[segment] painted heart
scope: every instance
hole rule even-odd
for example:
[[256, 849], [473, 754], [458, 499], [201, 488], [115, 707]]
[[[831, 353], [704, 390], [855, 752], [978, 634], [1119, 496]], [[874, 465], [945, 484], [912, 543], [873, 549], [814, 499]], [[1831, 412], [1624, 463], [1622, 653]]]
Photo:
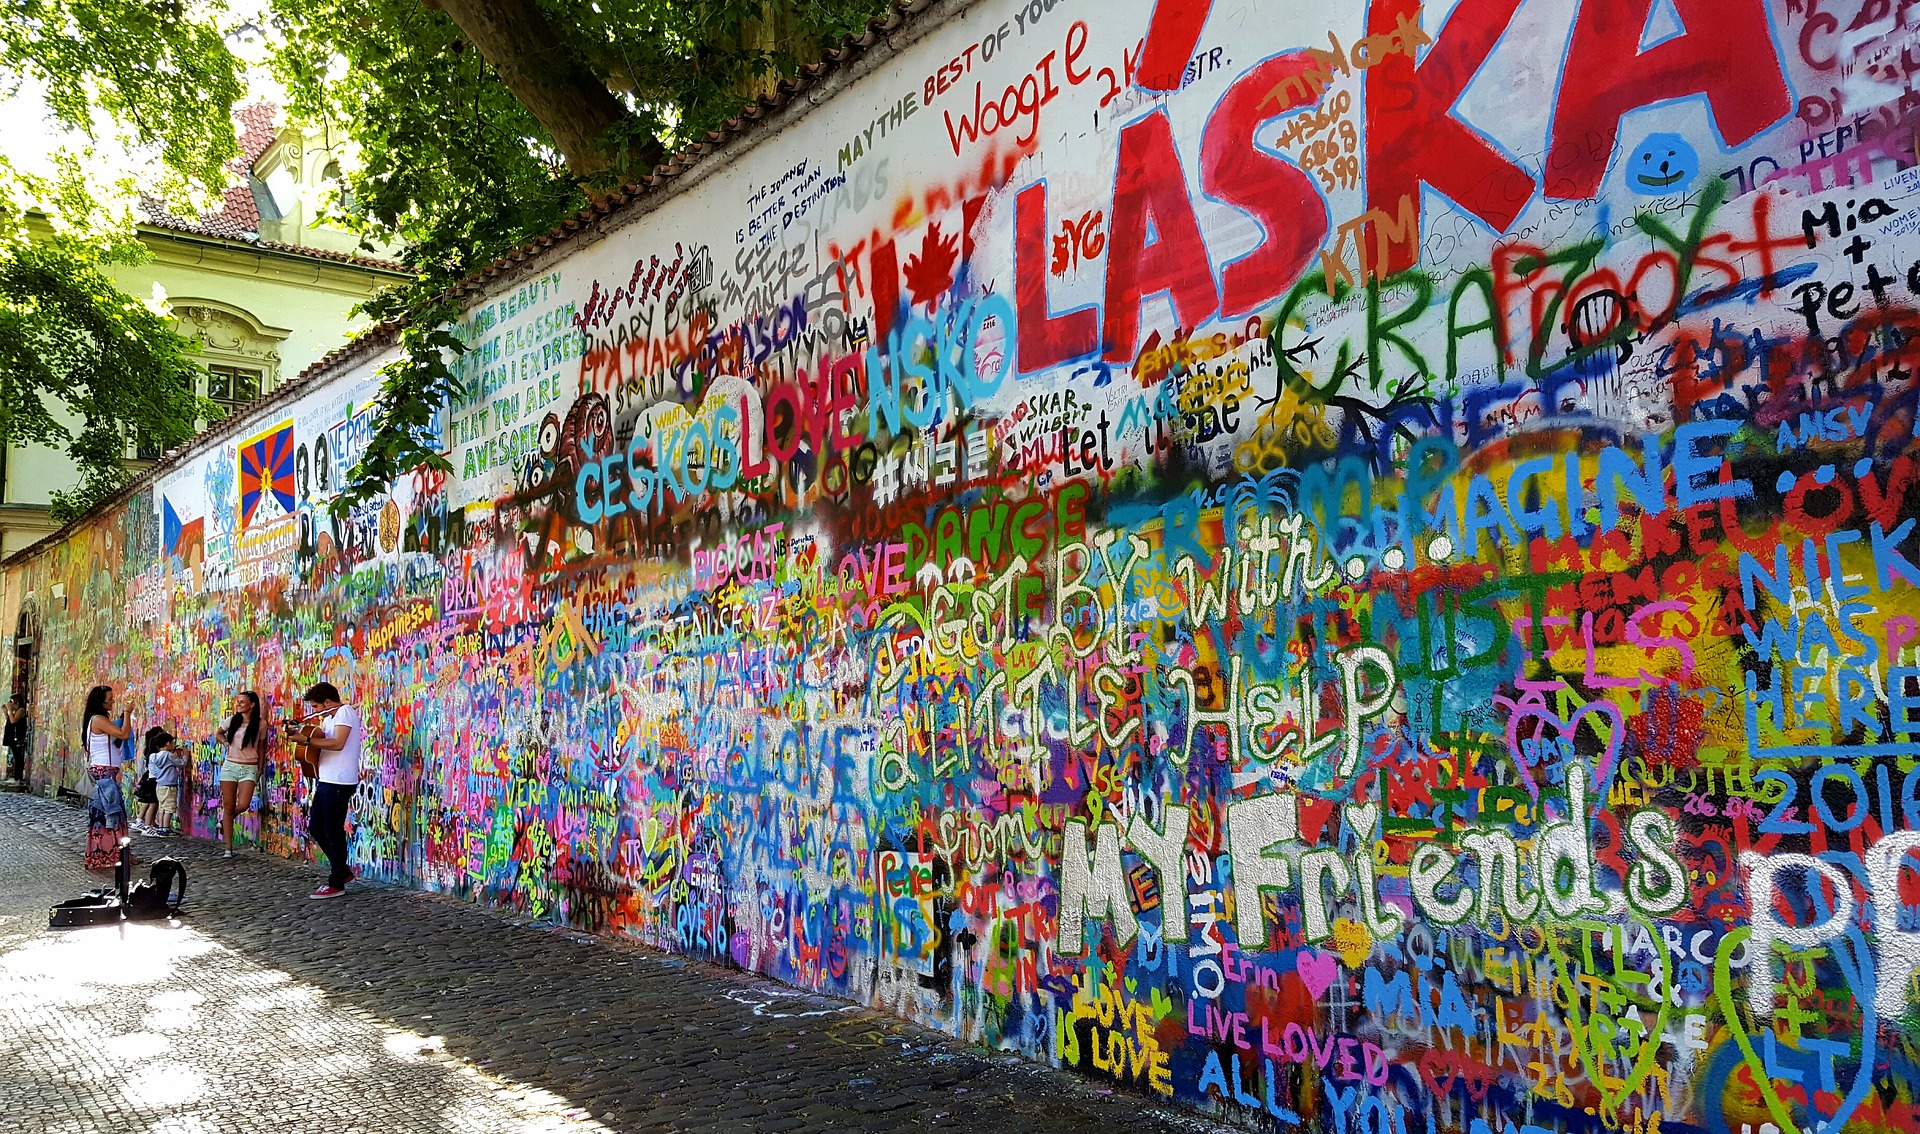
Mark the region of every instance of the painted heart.
[[[1670, 1017], [1671, 1000], [1662, 996], [1656, 1019], [1643, 1032], [1636, 1052], [1631, 1042], [1622, 1045], [1630, 1060], [1625, 1080], [1613, 1080], [1608, 1056], [1603, 1055], [1589, 1038], [1591, 1024], [1577, 1002], [1569, 1008], [1568, 1024], [1578, 1062], [1599, 1091], [1603, 1105], [1607, 1110], [1618, 1111], [1652, 1074]], [[1550, 933], [1547, 945], [1558, 980], [1570, 988], [1576, 983], [1577, 970]], [[1658, 987], [1670, 988], [1674, 975], [1665, 950], [1656, 950]], [[1654, 924], [1642, 918], [1635, 918], [1650, 935], [1656, 936]], [[1610, 1089], [1609, 1083], [1618, 1083], [1618, 1090]]]
[[1376, 829], [1379, 819], [1379, 806], [1377, 802], [1370, 802], [1365, 804], [1347, 804], [1344, 809], [1346, 824], [1360, 842], [1365, 843], [1375, 838]]
[[1338, 964], [1333, 956], [1309, 949], [1301, 951], [1296, 960], [1296, 970], [1316, 1002], [1339, 976]]
[[1165, 996], [1161, 989], [1156, 987], [1151, 990], [1151, 1009], [1156, 1024], [1174, 1012], [1174, 1003]]
[[1782, 1129], [1798, 1131], [1798, 1126], [1792, 1122], [1792, 1111], [1774, 1089], [1774, 1083], [1766, 1064], [1757, 1053], [1734, 999], [1735, 982], [1732, 976], [1729, 959], [1733, 949], [1744, 946], [1750, 938], [1750, 927], [1740, 927], [1723, 936], [1714, 961], [1715, 995], [1728, 1031], [1735, 1042], [1768, 1110]]
[[[1575, 735], [1589, 717], [1598, 714], [1608, 724], [1606, 748], [1594, 769], [1589, 795], [1590, 804], [1597, 807], [1604, 804], [1606, 790], [1610, 785], [1624, 737], [1624, 717], [1619, 707], [1610, 701], [1596, 700], [1583, 705], [1569, 718], [1563, 718], [1541, 705], [1524, 705], [1509, 718], [1506, 742], [1524, 785], [1533, 799], [1538, 800], [1541, 791], [1530, 768], [1533, 763], [1544, 764], [1548, 758], [1540, 754], [1553, 744], [1571, 764]], [[1530, 760], [1526, 754], [1529, 742], [1534, 750]], [[1596, 736], [1599, 732], [1600, 721], [1594, 721]]]

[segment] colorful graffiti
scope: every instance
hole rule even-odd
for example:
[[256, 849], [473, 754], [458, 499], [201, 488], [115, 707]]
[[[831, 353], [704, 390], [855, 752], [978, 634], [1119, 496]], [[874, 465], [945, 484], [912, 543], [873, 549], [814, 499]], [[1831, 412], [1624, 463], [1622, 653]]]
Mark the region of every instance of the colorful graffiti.
[[[422, 472], [345, 516], [328, 508], [368, 437], [376, 358], [322, 377], [62, 542], [6, 564], [6, 613], [37, 618], [34, 782], [45, 791], [79, 778], [69, 718], [94, 679], [131, 679], [178, 733], [207, 737], [230, 690], [257, 687], [280, 709], [316, 678], [345, 688], [376, 725], [352, 843], [362, 871], [748, 969], [1258, 1129], [1393, 1134], [1894, 1132], [1920, 1127], [1920, 447], [1920, 154], [1914, 123], [1920, 16], [1908, 0], [1375, 0], [1338, 5], [986, 0], [922, 15], [926, 34], [687, 191], [471, 308], [458, 328], [467, 393], [442, 420], [450, 477]], [[269, 849], [303, 854], [297, 772], [276, 768], [255, 824]], [[195, 827], [212, 831], [212, 748], [195, 771]]]

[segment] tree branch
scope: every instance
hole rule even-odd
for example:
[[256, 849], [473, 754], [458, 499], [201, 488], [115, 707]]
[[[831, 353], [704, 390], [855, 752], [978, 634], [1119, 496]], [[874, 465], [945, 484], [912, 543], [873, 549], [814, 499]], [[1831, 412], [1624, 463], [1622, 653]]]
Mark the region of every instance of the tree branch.
[[663, 146], [634, 128], [634, 117], [534, 0], [422, 0], [446, 13], [492, 68], [518, 101], [547, 129], [574, 176], [582, 182], [605, 181], [609, 175], [628, 178], [649, 169], [664, 157]]

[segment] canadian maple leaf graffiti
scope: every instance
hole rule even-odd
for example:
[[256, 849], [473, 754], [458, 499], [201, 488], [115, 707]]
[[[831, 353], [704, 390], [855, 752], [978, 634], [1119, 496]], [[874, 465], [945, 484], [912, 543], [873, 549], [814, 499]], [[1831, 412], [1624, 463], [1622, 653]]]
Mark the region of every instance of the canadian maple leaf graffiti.
[[932, 304], [952, 286], [959, 248], [957, 236], [943, 236], [937, 223], [928, 228], [919, 253], [907, 259], [903, 273], [913, 305]]

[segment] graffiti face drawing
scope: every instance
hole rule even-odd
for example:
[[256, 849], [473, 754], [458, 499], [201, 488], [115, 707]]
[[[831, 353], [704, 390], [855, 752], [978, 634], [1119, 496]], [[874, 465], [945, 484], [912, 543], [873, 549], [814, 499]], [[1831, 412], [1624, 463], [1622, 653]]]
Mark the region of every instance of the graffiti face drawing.
[[1677, 134], [1661, 133], [1649, 136], [1632, 150], [1626, 169], [1627, 183], [1634, 193], [1646, 196], [1658, 196], [1684, 192], [1690, 187], [1699, 170], [1699, 159], [1688, 141]]
[[330, 490], [331, 468], [328, 448], [324, 437], [315, 439], [313, 451], [313, 486], [315, 491], [324, 494]]

